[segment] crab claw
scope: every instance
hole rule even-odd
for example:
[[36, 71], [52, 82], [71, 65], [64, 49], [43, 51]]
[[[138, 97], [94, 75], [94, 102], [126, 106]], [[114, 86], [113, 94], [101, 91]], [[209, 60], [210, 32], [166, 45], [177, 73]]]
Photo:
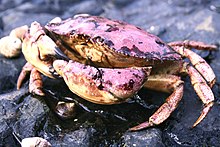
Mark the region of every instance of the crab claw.
[[54, 76], [58, 74], [54, 73], [52, 75], [51, 69], [53, 60], [58, 59], [69, 60], [67, 56], [63, 54], [61, 50], [59, 49], [55, 43], [51, 38], [47, 36], [44, 30], [38, 22], [33, 22], [31, 25], [29, 33], [26, 34], [23, 41], [22, 46], [22, 51], [27, 61], [31, 64], [39, 71], [45, 75], [52, 78], [56, 78], [56, 76]]
[[40, 57], [39, 55], [40, 60], [48, 60], [49, 57], [54, 57], [57, 53], [56, 51], [58, 47], [57, 46], [53, 40], [49, 37], [46, 34], [43, 28], [39, 23], [35, 21], [31, 24], [30, 33], [30, 38], [29, 38], [32, 42], [32, 43], [37, 45], [38, 47], [39, 53]]
[[71, 60], [69, 62], [61, 60], [57, 60], [53, 62], [53, 66], [57, 73], [61, 75], [72, 92], [76, 93], [79, 96], [85, 99], [94, 103], [103, 104], [114, 104], [123, 102], [138, 92], [143, 85], [151, 71], [151, 67], [131, 68], [116, 69], [106, 68], [97, 68], [90, 66], [78, 63]]
[[60, 50], [61, 49], [57, 47], [53, 50], [55, 51], [55, 55], [56, 59], [58, 59], [67, 60], [65, 61], [71, 60]]

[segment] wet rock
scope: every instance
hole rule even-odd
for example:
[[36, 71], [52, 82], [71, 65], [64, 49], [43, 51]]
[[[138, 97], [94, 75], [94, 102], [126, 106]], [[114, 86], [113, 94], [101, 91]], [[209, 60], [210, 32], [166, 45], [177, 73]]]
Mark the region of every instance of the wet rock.
[[16, 7], [15, 9], [18, 9], [16, 10], [21, 11], [25, 13], [49, 13], [50, 11], [50, 14], [57, 14], [61, 13], [61, 8], [55, 5], [56, 4], [52, 5], [45, 3], [47, 4], [34, 4], [30, 2], [27, 2], [23, 4]]
[[113, 1], [114, 5], [116, 5], [118, 7], [124, 7], [125, 5], [132, 4], [133, 1], [131, 0], [115, 0]]
[[28, 95], [23, 101], [23, 106], [22, 104], [19, 108], [19, 117], [14, 125], [15, 132], [22, 138], [33, 137], [34, 137], [38, 136], [38, 132], [44, 127], [44, 124], [46, 121], [47, 114], [49, 110], [45, 103], [39, 99], [35, 98], [30, 95]]
[[177, 110], [173, 113], [172, 118], [173, 121], [168, 121], [169, 124], [163, 133], [164, 140], [166, 140], [165, 143], [166, 146], [190, 146], [199, 145], [210, 146], [214, 146], [220, 143], [220, 139], [219, 141], [218, 136], [220, 130], [219, 126], [220, 119], [219, 114], [217, 114], [220, 107], [218, 104], [215, 104], [212, 109], [207, 116], [199, 125], [194, 128], [192, 128], [193, 123], [196, 121], [200, 114], [202, 108], [202, 104], [199, 100], [198, 102], [198, 97], [193, 90], [192, 86], [188, 83], [187, 82], [186, 86], [185, 91], [183, 99]]
[[[30, 25], [33, 21], [37, 21], [43, 25], [44, 25], [49, 21], [55, 17], [56, 17], [56, 15], [50, 14], [41, 13], [39, 14], [27, 14], [23, 12], [15, 11], [17, 10], [12, 10], [12, 12], [8, 13], [3, 16], [2, 17], [4, 24], [4, 35], [8, 35], [11, 30], [15, 28], [23, 25], [27, 25], [30, 26]], [[27, 19], [28, 18], [30, 19]], [[9, 22], [11, 23], [8, 23]]]
[[0, 135], [1, 137], [0, 142], [0, 146], [15, 146], [19, 145], [17, 141], [15, 140], [14, 139], [12, 134], [14, 131], [14, 123], [16, 122], [18, 115], [17, 115], [19, 104], [19, 102], [23, 95], [27, 94], [27, 90], [23, 88], [19, 91], [13, 91], [5, 94], [1, 94], [0, 97]]
[[104, 11], [102, 7], [102, 4], [97, 2], [98, 1], [91, 0], [87, 0], [89, 1], [83, 1], [79, 3], [74, 5], [71, 7], [66, 11], [65, 11], [63, 16], [61, 17], [65, 18], [72, 17], [77, 14], [81, 14], [81, 13], [93, 15], [99, 15]]
[[112, 19], [124, 21], [125, 19], [122, 12], [111, 3], [108, 3], [103, 7], [104, 11], [101, 15], [101, 16]]
[[16, 6], [21, 4], [26, 0], [2, 0], [0, 3], [1, 4], [0, 7], [0, 11], [3, 11]]
[[39, 132], [43, 127], [46, 120], [46, 118], [49, 108], [45, 105], [46, 104], [38, 99], [32, 97], [28, 94], [28, 90], [25, 88], [23, 88], [18, 91], [14, 91], [4, 94], [0, 95], [0, 122], [1, 126], [0, 128], [1, 140], [2, 146], [13, 146], [18, 145], [18, 143], [12, 134], [14, 132], [19, 135], [20, 138], [23, 139], [29, 137], [39, 136]]
[[21, 70], [23, 65], [24, 65], [26, 61], [25, 62], [24, 58], [7, 59], [1, 55], [0, 56], [0, 76], [1, 74], [0, 79], [0, 94], [3, 93], [7, 92], [5, 91], [10, 91], [10, 89], [16, 89], [16, 82], [19, 74]]
[[0, 16], [0, 29], [2, 32], [4, 27], [2, 18]]
[[195, 5], [199, 5], [197, 4], [201, 5], [205, 5], [210, 3], [212, 1], [210, 0], [184, 0], [180, 1], [176, 0], [167, 0], [168, 3], [171, 4], [183, 7]]
[[94, 136], [93, 136], [96, 131], [92, 128], [83, 128], [81, 129], [73, 131], [69, 132], [68, 131], [65, 135], [64, 133], [61, 140], [51, 140], [51, 141], [52, 144], [56, 144], [56, 146], [74, 146], [78, 147], [81, 146], [86, 147], [92, 145], [91, 141], [91, 139], [92, 141]]
[[[200, 40], [206, 42], [212, 43], [214, 44], [215, 39], [217, 30], [216, 29], [213, 24], [213, 23], [217, 21], [215, 20], [218, 19], [214, 17], [214, 13], [211, 11], [206, 7], [205, 7], [200, 11], [194, 12], [194, 15], [187, 15], [185, 19], [189, 21], [180, 21], [185, 27], [182, 28], [182, 31], [187, 32], [189, 33], [185, 35], [187, 36], [188, 34], [189, 38], [189, 39], [193, 38], [197, 40]], [[194, 22], [198, 22], [194, 24], [191, 23]]]
[[155, 147], [164, 147], [164, 144], [162, 142], [162, 132], [158, 129], [152, 128], [154, 129], [150, 129], [139, 132], [128, 132], [123, 135], [123, 141], [125, 146], [134, 147], [150, 146]]

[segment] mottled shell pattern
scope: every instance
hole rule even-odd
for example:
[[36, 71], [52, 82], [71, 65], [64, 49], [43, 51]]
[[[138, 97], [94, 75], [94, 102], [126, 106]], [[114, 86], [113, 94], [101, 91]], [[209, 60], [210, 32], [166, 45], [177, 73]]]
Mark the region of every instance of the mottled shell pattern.
[[[165, 43], [158, 37], [147, 32], [138, 27], [116, 20], [112, 20], [105, 18], [97, 16], [84, 16], [82, 15], [62, 21], [58, 23], [50, 23], [44, 27], [53, 35], [57, 36], [56, 40], [57, 39], [61, 39], [63, 43], [68, 45], [72, 43], [68, 40], [73, 40], [77, 37], [74, 36], [83, 36], [86, 41], [81, 43], [84, 44], [87, 42], [91, 42], [97, 46], [105, 46], [105, 52], [109, 52], [107, 50], [111, 53], [102, 53], [109, 57], [108, 61], [109, 60], [114, 60], [114, 55], [111, 59], [111, 57], [112, 51], [120, 55], [129, 57], [133, 57], [143, 59], [145, 59], [144, 62], [158, 61], [173, 60], [181, 60], [181, 56]], [[138, 62], [135, 59], [134, 62]], [[75, 46], [71, 48], [76, 48]]]

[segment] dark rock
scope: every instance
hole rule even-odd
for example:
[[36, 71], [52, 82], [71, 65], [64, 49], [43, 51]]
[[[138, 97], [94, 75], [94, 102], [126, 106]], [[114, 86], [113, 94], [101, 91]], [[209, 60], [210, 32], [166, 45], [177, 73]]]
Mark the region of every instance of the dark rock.
[[69, 132], [66, 133], [62, 135], [62, 139], [56, 138], [58, 139], [51, 140], [51, 143], [56, 145], [57, 146], [70, 146], [81, 147], [79, 146], [86, 147], [92, 145], [91, 142], [91, 140], [96, 136], [93, 136], [96, 131], [95, 132], [94, 128], [83, 128], [81, 129]]
[[118, 7], [123, 7], [129, 4], [132, 4], [133, 0], [115, 0], [113, 1], [114, 5], [116, 5]]
[[152, 128], [154, 129], [150, 129], [139, 132], [128, 132], [123, 135], [123, 141], [125, 146], [136, 147], [136, 146], [139, 147], [149, 146], [156, 147], [164, 147], [164, 144], [162, 142], [162, 134], [160, 130], [158, 129]]
[[189, 83], [185, 85], [185, 91], [183, 99], [177, 110], [173, 113], [172, 118], [173, 121], [168, 121], [169, 124], [167, 128], [164, 130], [163, 135], [165, 141], [165, 145], [168, 146], [190, 146], [199, 145], [210, 146], [214, 146], [220, 143], [220, 141], [218, 138], [219, 131], [219, 126], [220, 126], [218, 122], [220, 121], [218, 111], [220, 107], [217, 104], [213, 106], [212, 110], [210, 111], [208, 115], [199, 125], [194, 128], [192, 128], [193, 123], [196, 121], [200, 114], [202, 108], [202, 103], [198, 101], [198, 97], [193, 90], [192, 86]]
[[2, 11], [6, 10], [10, 8], [12, 8], [23, 3], [24, 2], [26, 1], [24, 0], [1, 0], [0, 3], [0, 11]]
[[37, 99], [28, 95], [28, 96], [24, 98], [23, 103], [19, 108], [19, 116], [15, 124], [14, 125], [15, 132], [22, 138], [33, 137], [37, 136], [41, 129], [43, 129], [44, 125], [46, 121], [47, 114], [49, 110], [45, 103], [44, 102]]
[[0, 16], [0, 29], [2, 32], [4, 27], [2, 18]]
[[[48, 13], [50, 14], [59, 15], [61, 12], [62, 14], [62, 7], [61, 9], [57, 3], [49, 4], [51, 3], [40, 4], [36, 4], [38, 5], [28, 2], [25, 3], [15, 8], [16, 9], [19, 11], [21, 11], [25, 13], [46, 13], [44, 14]], [[48, 2], [50, 1], [46, 1], [44, 2]], [[55, 0], [54, 2], [56, 2]]]
[[37, 21], [43, 25], [44, 25], [49, 22], [49, 21], [55, 17], [56, 17], [55, 15], [42, 13], [38, 14], [27, 14], [23, 12], [20, 12], [16, 10], [13, 10], [9, 13], [5, 13], [2, 17], [4, 24], [4, 35], [8, 35], [11, 30], [15, 28], [23, 25], [27, 25], [30, 26], [30, 25], [33, 21]]
[[88, 1], [83, 1], [79, 3], [74, 5], [64, 12], [64, 15], [61, 17], [64, 18], [73, 17], [74, 15], [79, 14], [86, 14], [95, 15], [99, 15], [104, 11], [102, 7], [103, 7], [101, 2], [99, 2], [95, 0], [86, 0]]
[[0, 16], [0, 38], [2, 38], [4, 36], [3, 33], [4, 26], [2, 18]]
[[23, 88], [21, 90], [17, 91], [13, 91], [9, 93], [3, 94], [0, 95], [0, 136], [1, 134], [0, 146], [17, 146], [19, 145], [17, 141], [14, 138], [12, 134], [14, 131], [14, 125], [18, 117], [18, 109], [20, 101], [21, 100], [23, 96], [27, 94], [27, 90]]
[[197, 4], [202, 5], [206, 5], [210, 3], [212, 1], [210, 0], [184, 0], [180, 1], [176, 0], [167, 0], [168, 3], [171, 4], [183, 7], [195, 5], [199, 5]]
[[27, 89], [23, 88], [18, 91], [14, 91], [4, 94], [0, 95], [0, 125], [1, 123], [0, 131], [2, 142], [1, 140], [2, 146], [14, 146], [18, 145], [18, 143], [15, 139], [12, 134], [13, 132], [19, 135], [20, 138], [23, 139], [27, 137], [30, 137], [39, 136], [38, 134], [43, 127], [46, 120], [46, 118], [49, 108], [45, 105], [46, 104], [38, 99], [31, 97], [28, 93]]
[[19, 74], [21, 70], [23, 65], [25, 64], [25, 60], [23, 58], [7, 59], [4, 57], [0, 56], [0, 76], [0, 94], [9, 91], [11, 89], [16, 89], [16, 82]]

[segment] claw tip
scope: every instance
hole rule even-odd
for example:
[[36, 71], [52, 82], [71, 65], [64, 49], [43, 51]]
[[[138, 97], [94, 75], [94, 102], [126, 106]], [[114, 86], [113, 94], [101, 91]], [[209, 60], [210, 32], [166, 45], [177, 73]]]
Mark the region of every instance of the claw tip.
[[150, 122], [145, 122], [143, 123], [142, 123], [138, 125], [128, 129], [130, 130], [128, 131], [136, 131], [140, 130], [153, 126], [154, 124]]

